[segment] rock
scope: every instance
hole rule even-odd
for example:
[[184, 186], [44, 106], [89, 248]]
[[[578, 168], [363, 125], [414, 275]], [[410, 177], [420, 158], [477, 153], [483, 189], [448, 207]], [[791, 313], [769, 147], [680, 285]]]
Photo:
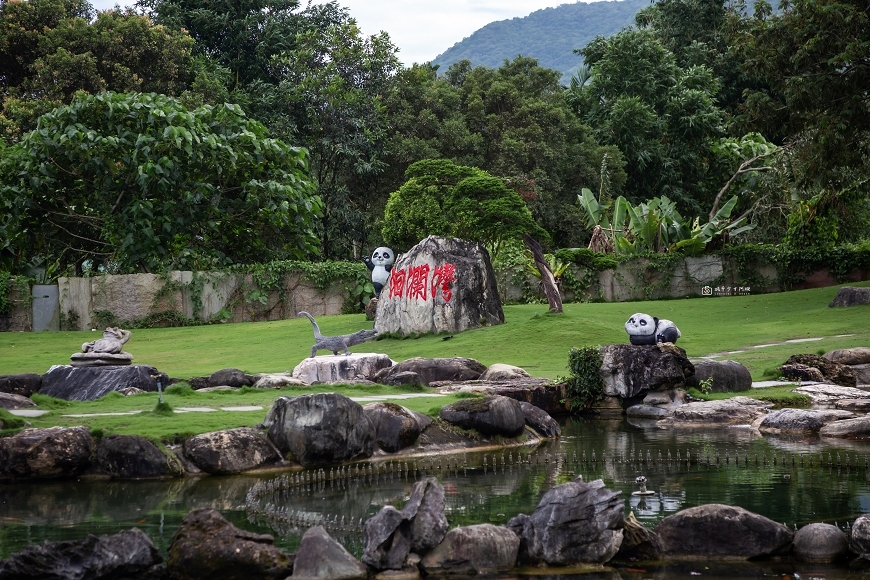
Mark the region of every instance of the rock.
[[318, 525], [310, 528], [306, 531], [301, 540], [294, 561], [292, 579], [297, 580], [364, 580], [368, 575], [366, 567], [349, 553], [343, 546], [329, 535], [323, 526]]
[[828, 307], [848, 307], [861, 305], [870, 303], [870, 288], [841, 287], [835, 298], [829, 303]]
[[393, 362], [387, 355], [375, 353], [353, 353], [349, 355], [323, 355], [304, 359], [294, 368], [292, 376], [306, 384], [342, 382], [357, 379], [369, 379], [373, 377], [381, 370], [392, 366]]
[[387, 384], [387, 380], [394, 375], [408, 371], [416, 373], [420, 379], [420, 383], [427, 386], [438, 381], [466, 381], [478, 379], [487, 368], [474, 359], [455, 357], [453, 358], [412, 358], [396, 364], [375, 374], [371, 380], [381, 384]]
[[870, 398], [862, 398], [860, 399], [851, 399], [839, 400], [834, 403], [835, 408], [856, 413], [865, 413], [870, 411]]
[[196, 435], [185, 440], [183, 446], [185, 455], [204, 472], [215, 474], [226, 474], [237, 473], [264, 466], [281, 460], [281, 455], [272, 442], [251, 428], [244, 427]]
[[489, 366], [478, 379], [485, 381], [504, 381], [517, 380], [531, 377], [527, 371], [519, 367], [506, 364], [497, 363]]
[[142, 365], [123, 366], [77, 367], [59, 365], [51, 368], [44, 376], [39, 394], [66, 400], [85, 401], [95, 400], [111, 392], [133, 387], [146, 391], [157, 392], [156, 376], [161, 379], [163, 385], [168, 385], [168, 377], [153, 367]]
[[249, 375], [238, 369], [232, 368], [226, 368], [212, 373], [209, 377], [209, 386], [213, 387], [222, 386], [229, 386], [235, 388], [240, 388], [246, 386], [252, 386], [257, 380], [256, 376]]
[[661, 556], [661, 543], [656, 533], [642, 525], [635, 517], [634, 512], [629, 512], [623, 523], [623, 540], [616, 558], [623, 560], [659, 560]]
[[382, 384], [393, 386], [412, 386], [423, 385], [419, 375], [415, 372], [411, 371], [404, 371], [391, 374], [383, 380]]
[[411, 552], [420, 553], [430, 550], [440, 543], [444, 538], [448, 528], [448, 523], [444, 514], [445, 504], [444, 488], [436, 479], [431, 477], [414, 483], [410, 498], [401, 511], [391, 506], [385, 506], [374, 516], [366, 521], [364, 527], [364, 548], [363, 561], [377, 570], [391, 569], [396, 570], [403, 568]]
[[51, 542], [47, 541], [40, 545], [32, 545], [4, 560], [0, 560], [0, 578], [7, 580], [30, 580], [53, 579], [78, 580], [106, 580], [120, 578], [138, 578], [163, 561], [160, 553], [148, 536], [136, 527], [113, 535], [94, 536], [89, 534], [84, 540]]
[[432, 333], [457, 333], [465, 330], [504, 323], [504, 317], [494, 272], [487, 251], [478, 244], [458, 239], [429, 236], [398, 258], [392, 268], [388, 284], [380, 294], [374, 329], [380, 333], [396, 334], [405, 336]]
[[738, 362], [729, 360], [717, 361], [705, 361], [694, 364], [695, 374], [686, 379], [686, 386], [699, 388], [701, 381], [713, 378], [711, 392], [739, 392], [751, 389], [752, 385], [752, 378], [748, 369]]
[[128, 388], [121, 389], [116, 392], [118, 392], [126, 397], [127, 396], [133, 396], [147, 392], [135, 387], [126, 387]]
[[668, 418], [673, 416], [674, 412], [672, 408], [662, 407], [643, 404], [633, 405], [625, 410], [626, 415], [629, 417], [644, 419], [654, 419], [659, 420]]
[[558, 422], [554, 419], [545, 411], [527, 402], [521, 401], [519, 403], [525, 419], [525, 424], [532, 428], [541, 435], [545, 437], [557, 437], [561, 436], [561, 429]]
[[858, 364], [856, 365], [851, 365], [851, 368], [855, 374], [856, 378], [857, 385], [870, 385], [870, 364]]
[[37, 407], [37, 404], [27, 397], [15, 394], [0, 392], [0, 408], [9, 410], [16, 409]]
[[729, 399], [688, 403], [675, 409], [673, 416], [658, 422], [658, 426], [663, 428], [672, 427], [706, 427], [718, 425], [751, 424], [755, 419], [764, 414], [765, 410], [773, 406], [774, 404], [742, 396], [737, 396]]
[[860, 417], [833, 422], [826, 425], [820, 429], [819, 435], [823, 437], [830, 437], [856, 439], [864, 439], [870, 436], [870, 416], [865, 415]]
[[520, 561], [568, 566], [580, 563], [604, 563], [611, 559], [618, 551], [623, 539], [624, 503], [619, 493], [606, 489], [601, 479], [586, 483], [580, 479], [551, 488], [545, 493], [531, 516], [522, 515], [512, 519], [508, 526], [520, 535], [521, 542]]
[[97, 444], [96, 459], [96, 466], [99, 471], [115, 478], [150, 478], [178, 476], [183, 474], [181, 467], [166, 454], [156, 447], [154, 443], [138, 436], [112, 435], [101, 438]]
[[499, 435], [507, 437], [516, 437], [524, 431], [525, 423], [525, 417], [519, 402], [509, 398], [495, 395], [479, 398], [463, 399], [443, 407], [440, 412], [440, 416], [444, 421], [462, 428], [475, 430], [484, 435]]
[[783, 374], [788, 378], [792, 378], [788, 373], [786, 367], [799, 365], [803, 365], [818, 369], [824, 378], [823, 382], [831, 383], [846, 387], [856, 387], [856, 378], [853, 370], [847, 365], [832, 362], [822, 356], [810, 354], [798, 354], [790, 357], [782, 367]]
[[362, 406], [343, 395], [331, 393], [290, 397], [279, 397], [274, 403], [267, 415], [263, 425], [269, 429], [269, 437], [282, 453], [291, 453], [294, 459], [306, 467], [338, 463], [361, 457], [370, 457], [374, 451], [375, 432], [374, 427], [364, 412]]
[[34, 393], [39, 391], [42, 385], [42, 375], [30, 373], [22, 374], [0, 376], [0, 392], [14, 394], [22, 396], [29, 397]]
[[491, 524], [485, 523], [451, 529], [441, 543], [421, 559], [421, 566], [426, 574], [478, 574], [509, 570], [516, 565], [520, 539], [509, 529]]
[[187, 380], [187, 382], [191, 389], [198, 391], [209, 387], [209, 377], [194, 377]]
[[206, 393], [212, 392], [227, 391], [238, 391], [238, 388], [225, 385], [221, 385], [223, 386], [208, 387], [197, 389], [197, 392]]
[[84, 427], [52, 427], [50, 428], [33, 428], [25, 429], [10, 437], [0, 438], [0, 478], [47, 478], [70, 477], [80, 474], [90, 465], [90, 459], [94, 449], [94, 442], [88, 429]]
[[870, 514], [863, 514], [857, 518], [852, 525], [849, 540], [850, 548], [860, 556], [866, 559], [870, 553]]
[[377, 402], [366, 405], [362, 408], [374, 427], [376, 442], [381, 449], [389, 453], [394, 453], [415, 443], [422, 430], [432, 423], [432, 419], [422, 414], [393, 403]]
[[793, 540], [792, 551], [797, 559], [806, 562], [827, 563], [836, 561], [846, 556], [849, 551], [849, 544], [846, 534], [834, 525], [822, 523], [812, 523], [803, 527], [796, 532]]
[[683, 386], [687, 378], [694, 373], [694, 368], [682, 349], [674, 346], [675, 352], [663, 352], [657, 345], [645, 346], [638, 346], [627, 344], [616, 344], [601, 346], [603, 362], [599, 372], [605, 382], [605, 395], [618, 396], [624, 399], [634, 397], [646, 391], [664, 390]]
[[305, 382], [299, 379], [293, 378], [291, 371], [287, 373], [261, 374], [253, 386], [255, 388], [279, 388], [287, 386], [306, 386]]
[[736, 506], [717, 504], [708, 504], [686, 509], [664, 518], [654, 530], [661, 542], [663, 555], [668, 558], [692, 559], [701, 560], [712, 558], [747, 559], [788, 553], [794, 535], [788, 528], [765, 517]]
[[826, 424], [836, 421], [855, 417], [851, 412], [840, 410], [814, 410], [786, 408], [772, 411], [764, 417], [758, 428], [762, 433], [779, 434], [817, 432]]
[[615, 396], [605, 396], [601, 399], [585, 409], [586, 412], [602, 418], [620, 418], [625, 414], [625, 410], [622, 405], [622, 398]]
[[[870, 364], [870, 348], [866, 347], [856, 347], [831, 351], [824, 354], [824, 358], [835, 363], [850, 365], [857, 365]], [[2, 390], [2, 382], [0, 383], [0, 390]], [[0, 381], [3, 381], [1, 376]]]
[[664, 419], [673, 416], [674, 410], [680, 406], [686, 403], [686, 393], [681, 389], [671, 389], [662, 391], [648, 391], [644, 398], [642, 404], [632, 406], [626, 409], [626, 415], [630, 417], [642, 419]]
[[793, 392], [799, 393], [809, 396], [814, 404], [833, 404], [842, 399], [857, 399], [870, 397], [870, 393], [856, 388], [838, 386], [834, 385], [821, 384], [819, 385], [808, 385], [795, 388]]
[[70, 365], [74, 367], [113, 366], [121, 366], [130, 365], [134, 358], [130, 353], [124, 352], [115, 353], [101, 352], [81, 352], [70, 355]]
[[189, 580], [283, 580], [291, 574], [293, 564], [292, 557], [273, 545], [273, 535], [257, 534], [240, 529], [228, 522], [217, 510], [206, 508], [191, 511], [183, 518], [172, 539], [168, 550], [167, 568], [171, 577]]
[[479, 385], [490, 390], [487, 394], [495, 394], [508, 397], [521, 402], [527, 402], [551, 415], [565, 414], [569, 412], [566, 406], [566, 383], [554, 383], [545, 379], [531, 379], [527, 381], [493, 382]]
[[376, 318], [377, 308], [379, 300], [378, 298], [372, 298], [366, 305], [364, 311], [366, 316], [366, 320], [370, 321], [374, 321]]
[[793, 381], [824, 383], [825, 379], [820, 370], [803, 364], [785, 364], [780, 367], [781, 374], [786, 378]]

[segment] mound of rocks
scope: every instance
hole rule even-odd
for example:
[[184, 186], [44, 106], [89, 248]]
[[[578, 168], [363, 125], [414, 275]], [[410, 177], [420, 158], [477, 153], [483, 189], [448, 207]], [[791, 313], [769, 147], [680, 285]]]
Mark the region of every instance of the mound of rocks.
[[781, 367], [781, 371], [786, 378], [793, 380], [821, 382], [831, 383], [846, 387], [856, 387], [857, 381], [854, 371], [847, 365], [834, 362], [818, 355], [808, 354], [797, 354], [790, 357]]

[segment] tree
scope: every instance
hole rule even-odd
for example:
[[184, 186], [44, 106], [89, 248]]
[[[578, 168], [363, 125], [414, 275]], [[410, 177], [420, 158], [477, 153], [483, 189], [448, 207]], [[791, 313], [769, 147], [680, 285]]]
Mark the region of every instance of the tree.
[[58, 260], [80, 272], [86, 261], [93, 269], [113, 272], [158, 271], [169, 267], [205, 269], [235, 263], [307, 256], [316, 249], [314, 222], [323, 207], [308, 178], [306, 152], [269, 137], [263, 125], [246, 117], [237, 105], [205, 106], [190, 112], [174, 99], [162, 95], [105, 93], [94, 96], [80, 96], [40, 118], [37, 128], [4, 152], [0, 169], [0, 207], [4, 208], [0, 231], [6, 261], [19, 266], [35, 255]]

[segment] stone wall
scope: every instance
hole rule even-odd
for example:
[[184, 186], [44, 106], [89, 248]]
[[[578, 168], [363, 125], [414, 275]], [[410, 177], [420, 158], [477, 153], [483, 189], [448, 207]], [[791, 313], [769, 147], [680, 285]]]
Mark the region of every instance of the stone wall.
[[261, 292], [249, 275], [212, 274], [204, 273], [194, 278], [194, 273], [189, 271], [173, 271], [166, 277], [150, 274], [110, 275], [87, 278], [59, 278], [60, 312], [68, 319], [71, 312], [78, 316], [77, 329], [86, 330], [97, 327], [98, 313], [114, 316], [118, 321], [129, 321], [166, 313], [204, 320], [219, 318], [227, 322], [244, 322], [287, 319], [295, 317], [298, 311], [305, 310], [316, 316], [340, 314], [348, 296], [347, 290], [339, 283], [324, 292], [317, 289], [313, 283], [303, 280], [300, 274], [289, 274], [284, 278], [283, 301], [278, 291]]
[[26, 294], [22, 294], [21, 290], [17, 288], [13, 288], [10, 293], [9, 299], [12, 305], [10, 312], [6, 313], [0, 314], [0, 331], [32, 331], [32, 309], [30, 301]]

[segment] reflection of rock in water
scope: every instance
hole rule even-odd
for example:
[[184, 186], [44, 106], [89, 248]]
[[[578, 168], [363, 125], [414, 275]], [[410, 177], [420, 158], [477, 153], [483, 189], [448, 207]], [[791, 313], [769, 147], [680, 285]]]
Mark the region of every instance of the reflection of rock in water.
[[635, 514], [637, 518], [641, 520], [646, 519], [657, 521], [665, 514], [679, 511], [682, 507], [685, 501], [685, 491], [675, 495], [635, 496], [629, 496], [629, 507]]

